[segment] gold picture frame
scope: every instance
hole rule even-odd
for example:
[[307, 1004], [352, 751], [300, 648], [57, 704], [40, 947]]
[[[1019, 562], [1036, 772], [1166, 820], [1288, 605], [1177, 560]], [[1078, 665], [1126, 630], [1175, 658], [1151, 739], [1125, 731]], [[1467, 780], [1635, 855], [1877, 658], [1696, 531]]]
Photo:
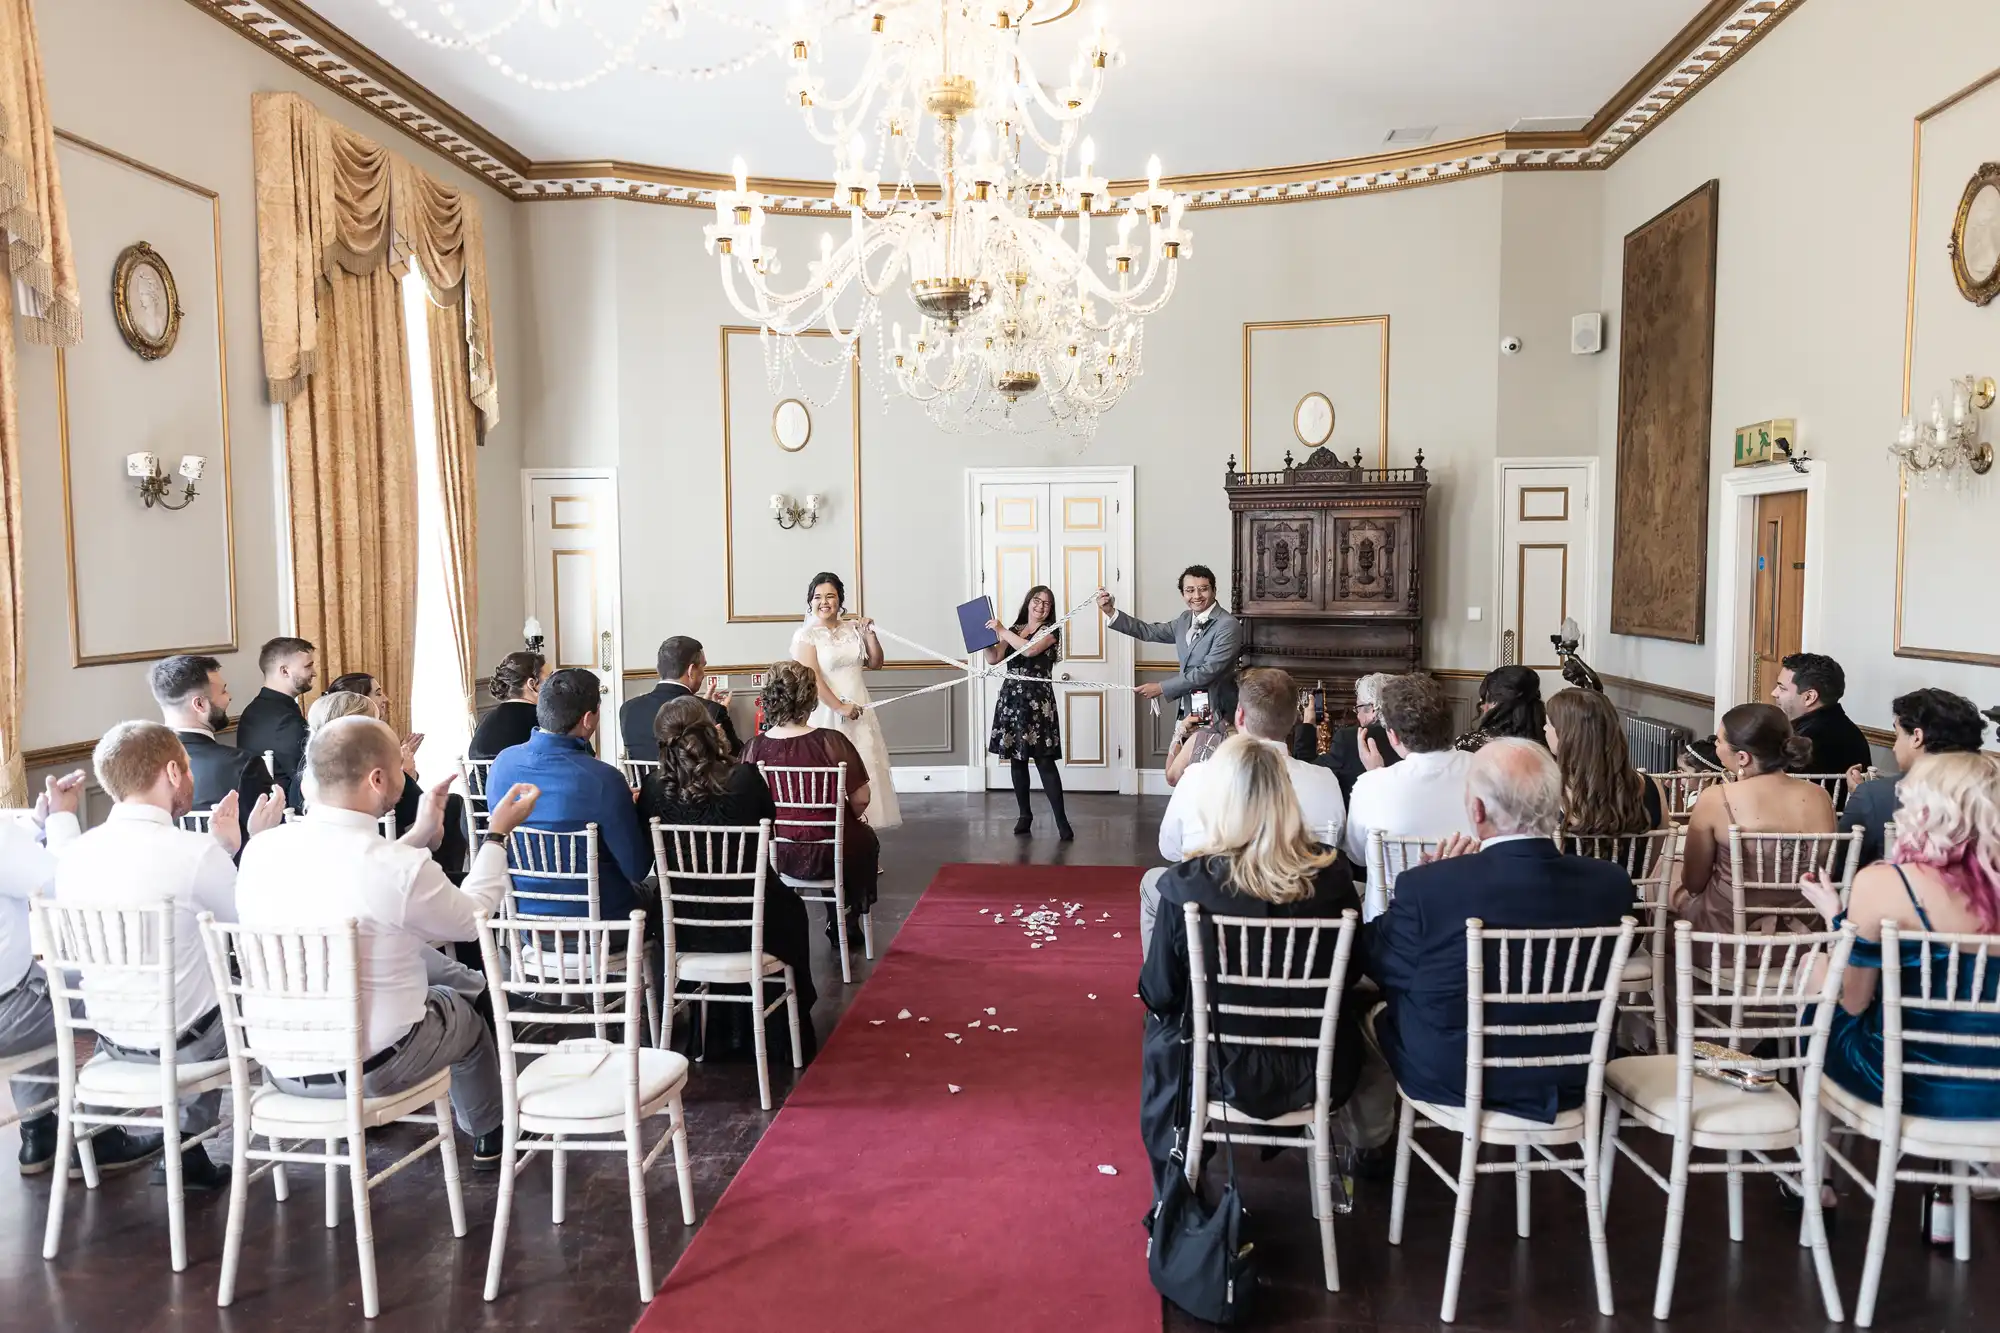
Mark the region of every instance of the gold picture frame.
[[[774, 407], [772, 417], [772, 434], [774, 442], [783, 451], [789, 453], [799, 453], [810, 443], [814, 425], [810, 410], [803, 401], [795, 397], [787, 397]], [[796, 443], [787, 443], [787, 430], [784, 424], [787, 419], [786, 408], [796, 408], [798, 417], [803, 418], [804, 434], [798, 437]]]
[[[1967, 233], [1980, 199], [1991, 192], [1994, 202], [1992, 209], [2000, 211], [2000, 162], [1988, 162], [1981, 165], [1967, 184], [1956, 214], [1948, 247], [1953, 275], [1962, 294], [1975, 305], [1985, 306], [2000, 295], [2000, 252], [1996, 252], [1982, 277], [1971, 272], [1966, 250]], [[1993, 214], [1989, 209], [1989, 226]]]
[[1253, 339], [1256, 332], [1358, 326], [1375, 326], [1379, 339], [1379, 423], [1376, 467], [1388, 468], [1390, 357], [1390, 315], [1375, 315], [1244, 322], [1242, 339], [1242, 472], [1252, 472], [1252, 399]]
[[[142, 240], [122, 250], [115, 264], [112, 285], [112, 297], [117, 325], [126, 343], [145, 361], [162, 359], [174, 349], [183, 316], [172, 271], [166, 260], [148, 243]], [[165, 306], [158, 333], [150, 333], [140, 325], [140, 317], [155, 303]], [[135, 299], [134, 286], [149, 272], [159, 284], [159, 292], [141, 291]]]
[[[1325, 446], [1335, 433], [1337, 422], [1337, 413], [1329, 397], [1321, 391], [1313, 390], [1302, 396], [1293, 411], [1293, 427], [1295, 436], [1303, 446], [1310, 450]], [[1312, 430], [1310, 437], [1306, 422], [1309, 406], [1315, 404], [1324, 405], [1324, 430]]]

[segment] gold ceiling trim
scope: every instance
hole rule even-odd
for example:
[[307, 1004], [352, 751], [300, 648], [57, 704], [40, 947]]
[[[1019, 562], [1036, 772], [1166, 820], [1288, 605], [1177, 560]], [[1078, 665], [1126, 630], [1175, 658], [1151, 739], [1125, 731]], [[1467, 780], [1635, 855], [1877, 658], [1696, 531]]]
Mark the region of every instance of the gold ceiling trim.
[[[1375, 194], [1513, 171], [1606, 169], [1773, 29], [1806, 0], [1712, 0], [1578, 132], [1501, 133], [1356, 158], [1165, 178], [1164, 185], [1190, 195], [1190, 208], [1201, 210]], [[715, 190], [732, 184], [723, 174], [610, 160], [532, 161], [296, 0], [187, 0], [193, 5], [350, 101], [376, 114], [518, 201], [616, 198], [679, 207], [711, 208]], [[753, 177], [752, 187], [771, 198], [770, 213], [843, 217], [827, 181]], [[1114, 204], [1146, 186], [1145, 181], [1113, 181]]]

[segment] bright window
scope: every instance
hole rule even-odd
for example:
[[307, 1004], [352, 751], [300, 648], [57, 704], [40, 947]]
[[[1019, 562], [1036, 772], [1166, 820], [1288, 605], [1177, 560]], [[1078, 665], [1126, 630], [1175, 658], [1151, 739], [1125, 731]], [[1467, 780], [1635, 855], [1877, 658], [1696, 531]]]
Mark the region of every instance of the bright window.
[[445, 512], [440, 487], [436, 426], [427, 333], [428, 288], [414, 268], [403, 282], [418, 496], [418, 572], [416, 593], [415, 660], [410, 703], [412, 729], [426, 737], [418, 753], [419, 780], [426, 788], [453, 775], [470, 739], [470, 721], [459, 672], [458, 654], [446, 593], [447, 544], [444, 535]]

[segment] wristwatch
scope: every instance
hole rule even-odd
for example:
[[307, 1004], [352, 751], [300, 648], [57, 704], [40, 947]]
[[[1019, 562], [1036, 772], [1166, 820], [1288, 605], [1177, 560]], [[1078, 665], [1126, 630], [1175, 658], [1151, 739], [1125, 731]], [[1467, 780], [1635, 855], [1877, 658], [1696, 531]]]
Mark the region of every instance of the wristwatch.
[[489, 829], [482, 840], [482, 845], [491, 845], [505, 847], [508, 840], [507, 834]]

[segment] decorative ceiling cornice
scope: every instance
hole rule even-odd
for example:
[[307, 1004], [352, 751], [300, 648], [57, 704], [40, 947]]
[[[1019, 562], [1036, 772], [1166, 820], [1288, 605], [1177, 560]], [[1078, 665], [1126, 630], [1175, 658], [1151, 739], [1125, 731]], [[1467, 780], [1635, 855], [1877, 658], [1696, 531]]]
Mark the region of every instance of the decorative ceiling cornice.
[[[1352, 159], [1166, 178], [1162, 184], [1188, 195], [1194, 209], [1233, 207], [1380, 193], [1513, 171], [1604, 169], [1612, 164], [1800, 6], [1806, 0], [1713, 0], [1580, 131], [1503, 133]], [[714, 191], [732, 183], [722, 174], [615, 161], [533, 161], [410, 79], [388, 61], [295, 0], [187, 0], [192, 4], [322, 84], [457, 162], [507, 196], [521, 201], [613, 198], [686, 207], [712, 208]], [[751, 186], [771, 199], [771, 213], [839, 215], [829, 182], [754, 178]], [[1146, 187], [1137, 180], [1111, 183], [1117, 200]]]

